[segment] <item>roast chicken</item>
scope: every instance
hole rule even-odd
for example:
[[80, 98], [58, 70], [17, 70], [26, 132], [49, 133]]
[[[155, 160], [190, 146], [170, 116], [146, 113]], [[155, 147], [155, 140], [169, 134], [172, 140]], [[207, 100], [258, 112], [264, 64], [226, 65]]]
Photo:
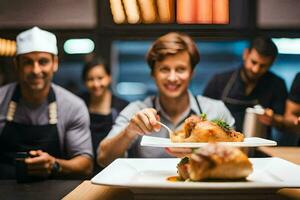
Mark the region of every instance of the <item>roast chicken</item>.
[[244, 135], [241, 133], [234, 130], [225, 122], [221, 120], [216, 120], [210, 121], [205, 118], [207, 117], [203, 117], [193, 115], [185, 120], [183, 130], [178, 131], [171, 134], [170, 138], [172, 142], [242, 142], [244, 139]]
[[247, 177], [253, 170], [252, 165], [249, 160], [247, 156], [242, 151], [237, 148], [226, 146], [217, 145], [216, 143], [211, 143], [204, 147], [196, 150], [188, 157], [183, 158], [177, 166], [179, 176], [183, 180], [200, 181], [206, 179], [242, 179]]

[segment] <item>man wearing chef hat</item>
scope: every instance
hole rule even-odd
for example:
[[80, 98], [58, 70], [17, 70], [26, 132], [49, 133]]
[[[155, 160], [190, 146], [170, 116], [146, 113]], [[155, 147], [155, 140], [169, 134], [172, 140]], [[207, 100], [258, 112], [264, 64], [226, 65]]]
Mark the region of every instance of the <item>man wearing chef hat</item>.
[[93, 155], [92, 151], [88, 112], [83, 102], [78, 98], [64, 89], [52, 83], [52, 78], [58, 67], [58, 55], [56, 36], [52, 33], [35, 27], [20, 33], [17, 37], [17, 55], [15, 59], [16, 70], [18, 81], [4, 86], [0, 88], [0, 179], [16, 179], [15, 166], [18, 161], [18, 156], [25, 154], [24, 163], [26, 167], [25, 173], [30, 177], [40, 177], [47, 178], [52, 176], [57, 177], [77, 177], [89, 175], [92, 170], [92, 159]]

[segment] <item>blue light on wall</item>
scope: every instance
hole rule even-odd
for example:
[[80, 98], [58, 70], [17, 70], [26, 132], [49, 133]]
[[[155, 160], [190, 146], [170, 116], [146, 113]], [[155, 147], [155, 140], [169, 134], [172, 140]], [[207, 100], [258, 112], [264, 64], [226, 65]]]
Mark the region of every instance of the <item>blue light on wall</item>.
[[300, 38], [276, 38], [272, 39], [278, 48], [279, 54], [300, 54]]

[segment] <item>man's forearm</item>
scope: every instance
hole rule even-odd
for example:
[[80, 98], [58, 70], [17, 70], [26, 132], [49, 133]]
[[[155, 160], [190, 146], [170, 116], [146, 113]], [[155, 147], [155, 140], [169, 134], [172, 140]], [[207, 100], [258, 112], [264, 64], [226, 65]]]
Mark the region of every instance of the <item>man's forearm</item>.
[[297, 118], [296, 117], [293, 119], [289, 118], [289, 119], [284, 120], [284, 126], [285, 130], [291, 133], [298, 134], [300, 134], [300, 125], [299, 123], [300, 122], [296, 123]]
[[60, 166], [59, 173], [58, 171], [58, 176], [62, 177], [66, 176], [75, 177], [87, 177], [91, 175], [93, 168], [93, 163], [92, 158], [91, 158], [87, 156], [79, 155], [81, 156], [77, 156], [69, 160], [60, 159], [56, 159], [56, 162], [58, 162]]
[[100, 146], [98, 150], [98, 154], [97, 161], [101, 166], [105, 166], [109, 165], [112, 161], [116, 159], [116, 158], [123, 157], [133, 139], [134, 139], [134, 136], [128, 134], [126, 130], [126, 129], [114, 137], [104, 139], [100, 144]]
[[283, 116], [278, 114], [274, 114], [272, 122], [272, 125], [276, 127], [278, 129], [282, 131], [284, 130], [284, 118]]
[[300, 126], [299, 124], [295, 124], [293, 119], [289, 118], [285, 116], [275, 114], [273, 118], [273, 125], [278, 129], [281, 131], [295, 133], [300, 134]]

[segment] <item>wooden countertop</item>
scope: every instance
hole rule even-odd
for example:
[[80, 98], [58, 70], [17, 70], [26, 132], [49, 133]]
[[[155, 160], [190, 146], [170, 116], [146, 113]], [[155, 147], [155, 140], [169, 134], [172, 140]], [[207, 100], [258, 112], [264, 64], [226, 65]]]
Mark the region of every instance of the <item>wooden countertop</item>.
[[271, 156], [272, 157], [278, 157], [289, 161], [297, 164], [300, 165], [300, 147], [260, 147], [257, 149], [267, 155]]
[[107, 186], [97, 185], [93, 184], [89, 181], [85, 181], [82, 183], [66, 196], [62, 199], [65, 200], [83, 200], [81, 199], [90, 200], [134, 200], [134, 197], [132, 193], [129, 189], [121, 188], [115, 188]]

